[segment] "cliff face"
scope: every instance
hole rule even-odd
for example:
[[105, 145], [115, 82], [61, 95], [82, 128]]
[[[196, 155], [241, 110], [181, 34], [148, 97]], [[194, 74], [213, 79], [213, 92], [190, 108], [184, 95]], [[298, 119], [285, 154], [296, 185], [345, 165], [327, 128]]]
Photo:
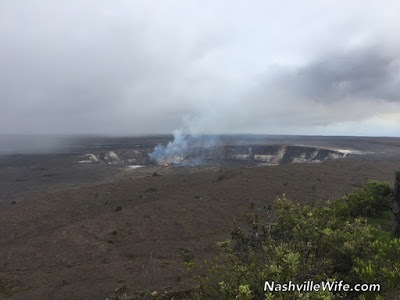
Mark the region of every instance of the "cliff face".
[[272, 164], [270, 165], [279, 164], [298, 163], [311, 162], [319, 162], [341, 158], [346, 156], [346, 153], [338, 151], [324, 149], [320, 149], [312, 147], [296, 146], [281, 146], [277, 145], [269, 146], [262, 146], [257, 145], [253, 146], [249, 146], [246, 150], [242, 148], [234, 150], [234, 154], [228, 155], [229, 158], [253, 161], [260, 164]]
[[217, 146], [207, 147], [192, 146], [188, 147], [183, 151], [178, 152], [168, 156], [163, 156], [156, 160], [151, 160], [149, 156], [151, 149], [144, 148], [131, 150], [129, 149], [121, 149], [112, 151], [105, 153], [89, 153], [79, 163], [105, 163], [111, 165], [148, 165], [155, 164], [162, 165], [166, 163], [177, 165], [193, 166], [206, 165], [215, 165], [231, 163], [254, 165], [273, 165], [293, 163], [319, 162], [341, 158], [348, 155], [346, 152], [302, 146], [268, 145], [221, 145]]

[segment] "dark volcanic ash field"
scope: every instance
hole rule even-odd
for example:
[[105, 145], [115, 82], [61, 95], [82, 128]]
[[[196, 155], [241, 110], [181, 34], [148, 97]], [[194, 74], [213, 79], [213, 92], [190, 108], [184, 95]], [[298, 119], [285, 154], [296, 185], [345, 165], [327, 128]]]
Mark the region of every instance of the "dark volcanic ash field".
[[7, 295], [12, 299], [106, 299], [116, 290], [134, 295], [142, 291], [184, 291], [192, 286], [192, 274], [187, 273], [183, 262], [188, 253], [196, 263], [217, 255], [216, 242], [229, 238], [231, 225], [254, 207], [271, 205], [275, 198], [285, 193], [293, 201], [310, 203], [342, 196], [358, 188], [371, 179], [393, 183], [394, 172], [400, 170], [400, 138], [392, 138], [261, 136], [222, 136], [209, 145], [189, 139], [182, 150], [172, 157], [160, 155], [152, 159], [148, 156], [159, 143], [164, 150], [173, 137], [167, 136], [127, 138], [80, 138], [53, 149], [52, 153], [28, 153], [21, 148], [19, 154], [4, 154], [0, 156], [0, 263], [0, 298]]

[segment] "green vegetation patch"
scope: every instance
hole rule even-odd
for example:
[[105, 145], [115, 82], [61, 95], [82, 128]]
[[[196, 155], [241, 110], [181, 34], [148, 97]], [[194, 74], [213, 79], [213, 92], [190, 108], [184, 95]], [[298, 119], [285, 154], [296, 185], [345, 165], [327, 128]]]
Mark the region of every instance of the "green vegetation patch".
[[[224, 257], [209, 263], [209, 273], [199, 279], [200, 286], [192, 297], [202, 299], [363, 299], [381, 299], [400, 287], [400, 239], [394, 237], [383, 225], [388, 222], [393, 198], [393, 189], [389, 184], [370, 181], [364, 187], [345, 197], [322, 204], [312, 206], [295, 204], [284, 196], [275, 201], [273, 210], [264, 209], [256, 210], [247, 215], [245, 225], [232, 229], [232, 239], [219, 243]], [[342, 281], [351, 286], [361, 283], [372, 284], [379, 283], [381, 287], [380, 292], [332, 292], [328, 291], [308, 292], [264, 292], [264, 284], [266, 280], [282, 284], [287, 282], [300, 283], [307, 281], [319, 282], [326, 281]], [[217, 260], [225, 263], [218, 264]]]

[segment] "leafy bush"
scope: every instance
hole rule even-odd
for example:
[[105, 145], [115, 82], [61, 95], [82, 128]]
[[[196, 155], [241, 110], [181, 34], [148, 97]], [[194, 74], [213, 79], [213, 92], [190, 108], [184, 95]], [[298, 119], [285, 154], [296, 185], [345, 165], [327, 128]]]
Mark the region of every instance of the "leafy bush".
[[392, 207], [393, 195], [393, 189], [388, 183], [381, 183], [374, 181], [369, 181], [363, 189], [358, 190], [353, 193], [334, 202], [334, 206], [337, 211], [337, 213], [344, 217], [355, 217], [360, 216], [371, 217], [376, 216]]
[[362, 189], [340, 199], [330, 201], [325, 205], [310, 206], [294, 204], [284, 196], [275, 201], [273, 212], [266, 209], [247, 215], [247, 226], [237, 227], [232, 230], [232, 239], [218, 243], [223, 251], [223, 264], [212, 263], [207, 276], [200, 279], [200, 287], [197, 296], [215, 299], [336, 299], [340, 298], [381, 299], [377, 293], [334, 292], [322, 291], [305, 293], [297, 292], [264, 292], [264, 284], [266, 280], [281, 283], [293, 282], [300, 283], [311, 280], [315, 282], [341, 280], [351, 285], [359, 283], [381, 283], [381, 294], [394, 289], [400, 285], [400, 240], [385, 232], [378, 226], [370, 225], [368, 219], [382, 214], [390, 208], [394, 189], [388, 184], [371, 181]]

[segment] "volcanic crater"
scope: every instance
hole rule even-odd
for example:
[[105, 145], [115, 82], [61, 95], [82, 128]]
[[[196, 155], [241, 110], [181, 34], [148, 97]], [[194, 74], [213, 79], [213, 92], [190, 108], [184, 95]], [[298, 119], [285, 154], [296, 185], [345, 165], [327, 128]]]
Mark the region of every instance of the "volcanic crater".
[[151, 157], [152, 148], [145, 147], [134, 149], [119, 149], [107, 152], [95, 152], [84, 154], [80, 163], [105, 163], [118, 166], [124, 165], [129, 166], [164, 165], [164, 164], [180, 166], [207, 166], [231, 164], [247, 165], [251, 166], [264, 165], [275, 165], [293, 163], [303, 163], [312, 162], [314, 163], [346, 157], [356, 154], [348, 150], [335, 150], [304, 146], [282, 145], [254, 145], [225, 145], [203, 146], [194, 145], [186, 147], [183, 149], [178, 149], [172, 153], [166, 154], [162, 154], [157, 157]]

